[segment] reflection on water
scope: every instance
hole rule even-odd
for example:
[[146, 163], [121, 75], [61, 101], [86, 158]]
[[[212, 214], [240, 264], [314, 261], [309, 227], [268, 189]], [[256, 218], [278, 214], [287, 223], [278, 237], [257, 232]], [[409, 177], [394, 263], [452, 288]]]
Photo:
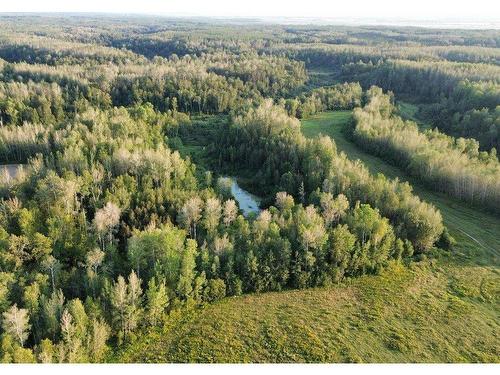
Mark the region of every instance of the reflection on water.
[[231, 182], [231, 193], [236, 201], [237, 201], [242, 212], [245, 217], [252, 213], [258, 213], [261, 211], [259, 207], [260, 202], [260, 198], [248, 192], [240, 187], [237, 182], [235, 178], [227, 177]]

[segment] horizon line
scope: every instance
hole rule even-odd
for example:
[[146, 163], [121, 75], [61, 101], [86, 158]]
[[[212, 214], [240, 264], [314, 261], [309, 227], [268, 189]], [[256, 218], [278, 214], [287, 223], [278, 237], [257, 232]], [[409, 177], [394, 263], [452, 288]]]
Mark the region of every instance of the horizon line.
[[222, 20], [229, 21], [233, 20], [238, 21], [274, 21], [273, 24], [288, 24], [305, 25], [309, 24], [322, 25], [350, 26], [354, 25], [359, 26], [391, 26], [432, 28], [455, 29], [463, 28], [468, 29], [500, 29], [500, 17], [479, 17], [475, 16], [466, 18], [462, 17], [445, 17], [441, 16], [420, 18], [418, 17], [384, 17], [376, 16], [372, 17], [360, 16], [287, 16], [243, 15], [207, 15], [183, 12], [175, 12], [171, 13], [157, 12], [87, 11], [0, 11], [0, 16], [31, 16], [35, 15], [48, 16], [52, 15], [57, 16], [67, 15], [68, 16], [121, 16], [128, 17], [132, 16], [166, 18], [203, 19]]

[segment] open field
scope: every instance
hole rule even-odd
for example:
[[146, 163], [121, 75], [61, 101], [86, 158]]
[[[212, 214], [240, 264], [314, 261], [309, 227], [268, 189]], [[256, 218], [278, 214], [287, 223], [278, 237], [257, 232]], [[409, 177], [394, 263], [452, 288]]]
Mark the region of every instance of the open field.
[[322, 68], [317, 68], [313, 69], [308, 69], [309, 80], [307, 84], [307, 88], [310, 89], [318, 88], [319, 87], [332, 85], [339, 82], [339, 76], [340, 72], [338, 70], [327, 68], [328, 69]]

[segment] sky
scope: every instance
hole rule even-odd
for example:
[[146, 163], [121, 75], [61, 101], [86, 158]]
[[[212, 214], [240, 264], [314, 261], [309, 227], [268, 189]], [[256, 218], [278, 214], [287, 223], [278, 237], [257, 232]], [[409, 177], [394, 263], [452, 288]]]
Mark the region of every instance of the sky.
[[487, 19], [500, 19], [500, 1], [495, 0], [354, 0], [235, 0], [0, 0], [0, 12], [91, 12], [155, 14], [181, 16], [240, 17], [286, 17], [327, 18], [371, 18], [428, 20], [437, 19], [460, 19], [464, 20]]

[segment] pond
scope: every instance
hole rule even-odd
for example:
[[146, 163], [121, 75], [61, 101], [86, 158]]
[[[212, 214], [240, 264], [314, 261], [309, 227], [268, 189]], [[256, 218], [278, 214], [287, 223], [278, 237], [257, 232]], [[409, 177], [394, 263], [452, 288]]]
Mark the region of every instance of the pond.
[[238, 184], [236, 178], [230, 177], [226, 177], [231, 183], [231, 193], [236, 201], [238, 202], [239, 207], [243, 213], [244, 216], [248, 216], [252, 213], [257, 213], [257, 214], [261, 211], [259, 207], [260, 202], [260, 198], [256, 196], [241, 188]]

